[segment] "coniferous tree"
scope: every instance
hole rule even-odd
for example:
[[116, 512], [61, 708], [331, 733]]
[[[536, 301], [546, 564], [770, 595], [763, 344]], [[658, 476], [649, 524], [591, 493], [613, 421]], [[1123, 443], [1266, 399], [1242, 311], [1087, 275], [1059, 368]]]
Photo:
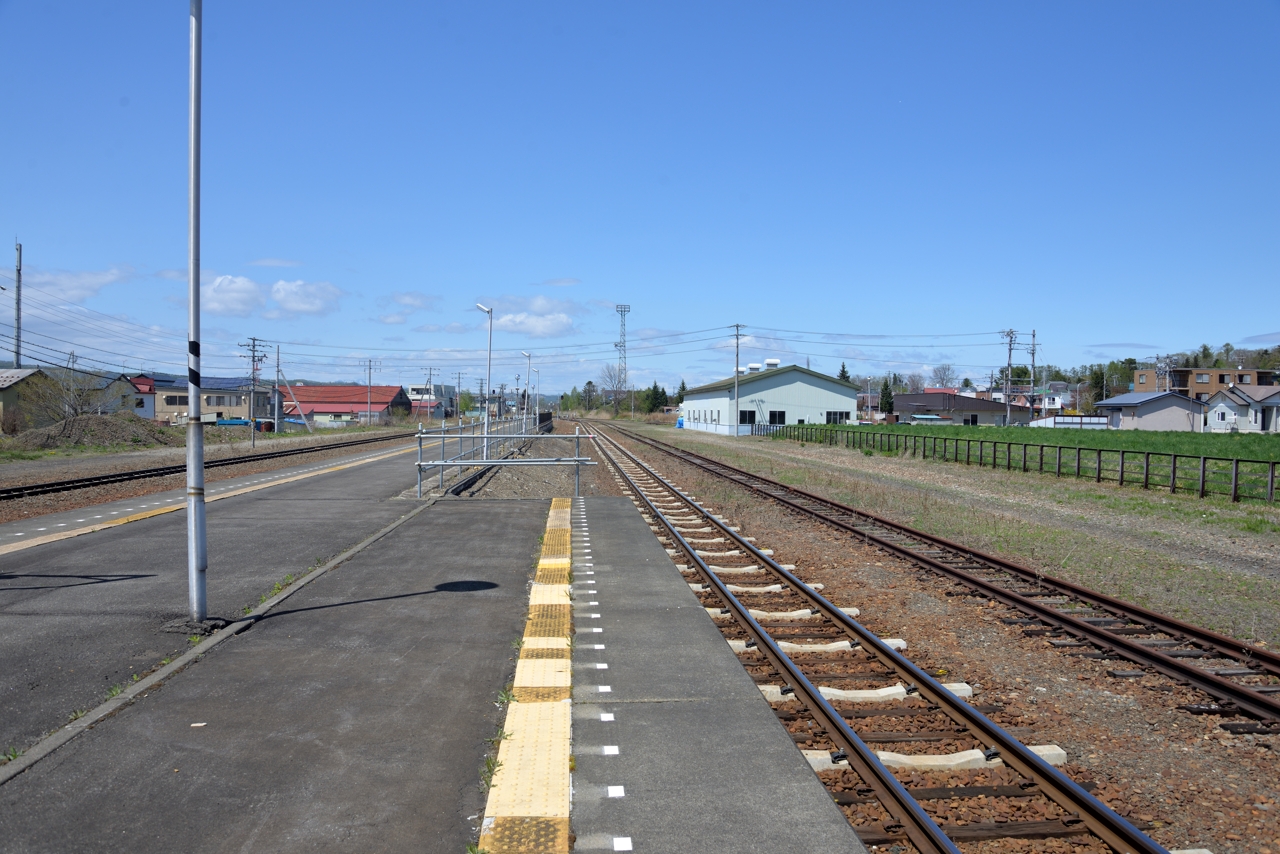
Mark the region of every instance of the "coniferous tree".
[[881, 385], [880, 395], [879, 408], [882, 413], [891, 414], [894, 410], [894, 405], [893, 392], [887, 377]]
[[842, 381], [847, 383], [851, 382], [851, 377], [845, 363], [842, 362], [837, 378]]
[[676, 394], [675, 404], [679, 405], [684, 402], [684, 398], [688, 390], [685, 381], [682, 379]]

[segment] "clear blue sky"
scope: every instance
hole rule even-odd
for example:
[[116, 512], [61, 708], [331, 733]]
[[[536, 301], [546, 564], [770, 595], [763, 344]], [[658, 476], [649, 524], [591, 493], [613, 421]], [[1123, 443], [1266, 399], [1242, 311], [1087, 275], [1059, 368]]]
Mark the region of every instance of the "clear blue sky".
[[[955, 363], [977, 379], [1005, 360], [996, 329], [1038, 330], [1042, 360], [1064, 365], [1220, 343], [1280, 345], [1280, 5], [1274, 2], [852, 3], [345, 3], [207, 1], [204, 15], [204, 250], [206, 374], [241, 373], [236, 344], [250, 335], [283, 342], [291, 376], [356, 380], [361, 357], [381, 357], [381, 382], [416, 382], [425, 367], [466, 371], [469, 388], [483, 372], [482, 300], [497, 308], [495, 385], [525, 371], [521, 348], [538, 354], [544, 389], [558, 391], [596, 377], [619, 332], [614, 303], [627, 303], [632, 375], [638, 385], [696, 383], [729, 375], [734, 361], [724, 326], [747, 323], [744, 362], [774, 357], [835, 373], [843, 359], [856, 375]], [[0, 234], [22, 240], [29, 295], [28, 341], [120, 367], [180, 370], [185, 350], [187, 7], [184, 2], [0, 2], [4, 107], [0, 149]], [[11, 323], [10, 292], [0, 295], [0, 324]]]

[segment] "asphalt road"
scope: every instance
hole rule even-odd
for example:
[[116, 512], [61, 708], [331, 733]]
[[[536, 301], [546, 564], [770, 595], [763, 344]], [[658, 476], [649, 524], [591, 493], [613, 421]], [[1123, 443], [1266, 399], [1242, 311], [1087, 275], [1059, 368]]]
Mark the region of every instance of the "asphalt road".
[[[74, 711], [95, 707], [111, 688], [189, 646], [185, 634], [163, 630], [164, 624], [184, 619], [187, 611], [186, 513], [175, 512], [0, 556], [0, 750], [26, 747], [66, 722]], [[232, 619], [284, 577], [340, 553], [411, 510], [417, 504], [397, 497], [416, 483], [412, 452], [207, 504], [209, 569], [207, 577], [209, 616]], [[5, 527], [40, 525], [39, 520], [25, 520]]]
[[[0, 848], [7, 852], [422, 851], [463, 852], [485, 798], [478, 784], [482, 756], [502, 717], [494, 701], [515, 668], [511, 642], [520, 636], [528, 601], [527, 585], [549, 505], [546, 500], [440, 502], [296, 593], [255, 625], [0, 787]], [[263, 496], [301, 529], [289, 556], [308, 560], [314, 550], [341, 542], [352, 526], [372, 524], [410, 505], [377, 497], [405, 481], [399, 468], [362, 479], [340, 478], [318, 496]], [[255, 502], [219, 521], [220, 537], [232, 538], [239, 525], [264, 532], [248, 544], [249, 558], [271, 555], [277, 533], [264, 523], [249, 524], [254, 512], [273, 509]], [[112, 647], [125, 648], [128, 641], [111, 631]], [[88, 639], [76, 647], [84, 657], [93, 645]], [[141, 573], [161, 585], [161, 576], [143, 568]], [[132, 581], [102, 587], [124, 590]], [[342, 532], [341, 514], [353, 514]]]

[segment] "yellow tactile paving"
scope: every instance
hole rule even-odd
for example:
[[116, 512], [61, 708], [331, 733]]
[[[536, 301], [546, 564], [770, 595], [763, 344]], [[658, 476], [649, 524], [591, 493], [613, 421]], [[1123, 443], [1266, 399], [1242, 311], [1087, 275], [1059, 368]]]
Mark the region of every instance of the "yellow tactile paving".
[[572, 610], [570, 605], [539, 605], [531, 607], [525, 631], [525, 637], [567, 637], [571, 627]]
[[534, 583], [530, 595], [530, 608], [513, 684], [514, 702], [509, 705], [503, 728], [507, 733], [499, 747], [498, 766], [489, 793], [478, 847], [493, 854], [568, 854], [569, 844], [572, 652], [569, 641], [573, 618], [568, 580], [571, 574], [570, 499], [553, 499]]
[[527, 658], [520, 658], [517, 663], [513, 684], [517, 687], [565, 687], [570, 685], [571, 663], [569, 659]]
[[570, 605], [569, 584], [541, 584], [535, 582], [531, 590], [530, 605]]

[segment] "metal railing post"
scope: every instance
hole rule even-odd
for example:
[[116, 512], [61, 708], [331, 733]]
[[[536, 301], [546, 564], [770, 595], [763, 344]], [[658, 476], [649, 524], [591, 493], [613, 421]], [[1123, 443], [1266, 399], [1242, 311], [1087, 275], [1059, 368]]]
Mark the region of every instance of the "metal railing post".
[[1231, 486], [1231, 502], [1239, 502], [1238, 486], [1239, 484], [1239, 459], [1232, 459]]
[[422, 499], [422, 462], [423, 440], [422, 432], [423, 426], [421, 421], [418, 426], [417, 445], [418, 443], [417, 454], [417, 498]]
[[1206, 474], [1206, 458], [1202, 456], [1200, 459], [1199, 475], [1198, 498], [1205, 498]]
[[[575, 464], [575, 497], [580, 497], [580, 478], [581, 464], [579, 462]], [[580, 458], [580, 426], [575, 426], [575, 459]]]
[[442, 423], [441, 434], [441, 449], [439, 459], [442, 461], [439, 467], [439, 487], [442, 491], [444, 483], [444, 467], [443, 462], [446, 458], [446, 436], [445, 429]]

